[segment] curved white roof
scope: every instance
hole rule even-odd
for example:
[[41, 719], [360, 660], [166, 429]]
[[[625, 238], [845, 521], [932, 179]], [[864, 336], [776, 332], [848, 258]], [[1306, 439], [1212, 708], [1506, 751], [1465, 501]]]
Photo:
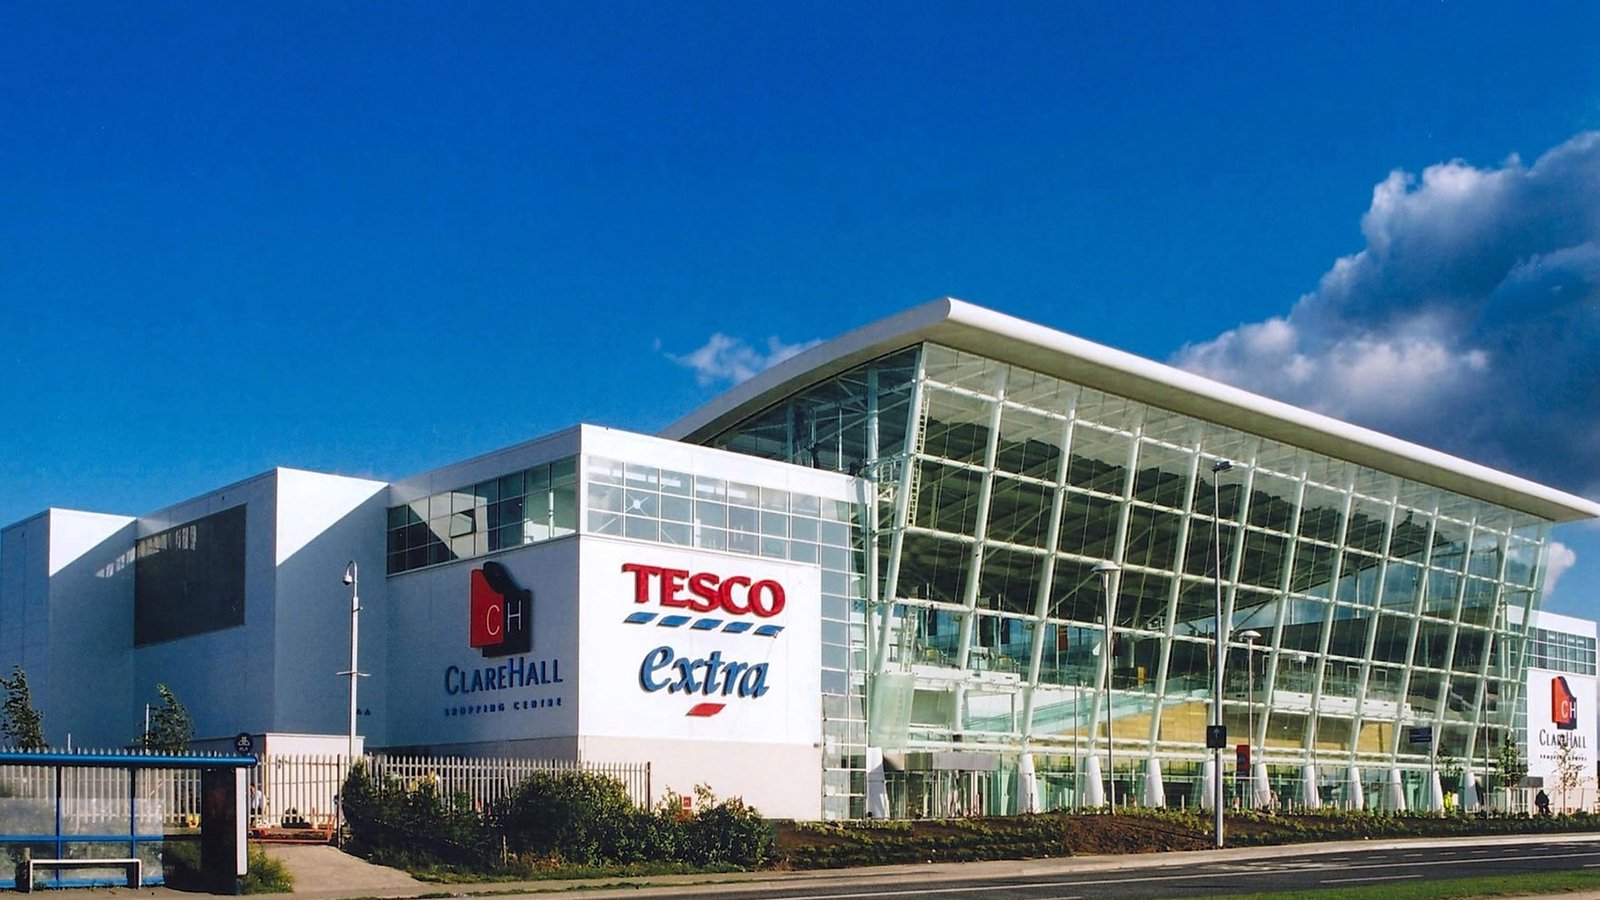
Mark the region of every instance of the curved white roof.
[[1600, 504], [1525, 479], [1230, 386], [1197, 375], [952, 298], [939, 299], [862, 327], [802, 353], [735, 387], [665, 429], [662, 437], [698, 443], [803, 389], [877, 357], [921, 342], [932, 342], [999, 360], [1100, 390], [1228, 426], [1558, 522], [1600, 517]]

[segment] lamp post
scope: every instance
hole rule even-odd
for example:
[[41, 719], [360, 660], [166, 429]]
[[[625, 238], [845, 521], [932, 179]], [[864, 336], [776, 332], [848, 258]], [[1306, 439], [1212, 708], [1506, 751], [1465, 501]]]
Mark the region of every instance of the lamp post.
[[[343, 576], [343, 583], [351, 588], [350, 603], [351, 626], [350, 631], [350, 667], [348, 671], [337, 674], [349, 676], [347, 772], [348, 766], [352, 766], [356, 757], [357, 723], [357, 681], [361, 674], [358, 664], [358, 638], [360, 605], [357, 563], [352, 560], [348, 564]], [[336, 802], [336, 838], [342, 846], [342, 796]], [[342, 795], [342, 784], [338, 792]]]
[[[1215, 613], [1215, 657], [1213, 691], [1213, 726], [1220, 730], [1223, 726], [1223, 680], [1227, 625], [1224, 621], [1224, 615], [1222, 586], [1220, 525], [1222, 516], [1220, 506], [1220, 479], [1222, 474], [1232, 469], [1232, 463], [1227, 460], [1217, 460], [1212, 464], [1213, 482], [1213, 518]], [[1225, 845], [1224, 828], [1224, 809], [1223, 749], [1219, 741], [1211, 741], [1218, 745], [1212, 749], [1215, 776], [1213, 801], [1214, 811], [1214, 844], [1220, 849]]]
[[1245, 773], [1249, 787], [1250, 806], [1254, 808], [1258, 806], [1253, 775], [1255, 756], [1253, 749], [1254, 732], [1253, 725], [1253, 661], [1254, 643], [1261, 638], [1261, 634], [1253, 629], [1242, 632], [1239, 637], [1247, 642], [1247, 730], [1246, 739], [1249, 766]]
[[1104, 665], [1106, 709], [1108, 788], [1108, 812], [1115, 814], [1115, 775], [1113, 751], [1113, 728], [1114, 716], [1111, 697], [1112, 655], [1112, 617], [1114, 608], [1113, 577], [1119, 570], [1119, 566], [1113, 562], [1104, 560], [1096, 564], [1093, 570], [1100, 578], [1106, 601], [1106, 610], [1104, 620], [1103, 661]]

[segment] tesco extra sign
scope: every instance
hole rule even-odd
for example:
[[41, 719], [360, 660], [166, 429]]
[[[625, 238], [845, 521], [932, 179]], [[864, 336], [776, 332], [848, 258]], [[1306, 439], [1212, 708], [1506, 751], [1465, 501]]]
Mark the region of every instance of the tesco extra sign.
[[707, 613], [719, 610], [730, 615], [752, 615], [764, 618], [776, 616], [784, 609], [786, 598], [783, 585], [772, 579], [755, 580], [744, 576], [725, 577], [711, 572], [692, 572], [688, 570], [634, 563], [623, 563], [620, 570], [634, 575], [634, 598], [636, 604], [647, 604], [653, 601], [664, 607], [685, 608], [696, 612]]

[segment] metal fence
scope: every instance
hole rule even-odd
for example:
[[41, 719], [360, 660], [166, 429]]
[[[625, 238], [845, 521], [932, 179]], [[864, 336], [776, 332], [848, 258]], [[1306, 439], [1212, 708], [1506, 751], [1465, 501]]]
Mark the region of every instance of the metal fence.
[[[126, 767], [87, 767], [56, 770], [32, 765], [0, 765], [0, 794], [0, 832], [41, 825], [52, 819], [58, 793], [68, 829], [88, 833], [116, 823], [127, 830], [130, 801], [141, 833], [191, 828], [198, 824], [201, 803], [200, 774], [196, 769], [140, 769], [132, 779]], [[364, 758], [376, 779], [391, 778], [408, 788], [429, 781], [446, 797], [464, 795], [477, 808], [487, 808], [536, 772], [586, 771], [609, 775], [621, 781], [635, 805], [650, 805], [650, 767], [648, 763], [602, 763], [506, 758], [370, 756]], [[268, 754], [247, 772], [253, 826], [332, 828], [337, 812], [337, 798], [347, 770], [348, 758], [338, 754], [302, 755]]]
[[[592, 763], [556, 760], [505, 758], [391, 756], [381, 754], [364, 757], [375, 780], [392, 779], [408, 789], [429, 782], [445, 797], [465, 796], [474, 807], [483, 809], [498, 801], [536, 772], [584, 771], [608, 775], [620, 780], [633, 803], [646, 808], [650, 803], [650, 763]], [[265, 755], [250, 773], [253, 821], [263, 827], [331, 827], [336, 817], [336, 798], [344, 777], [347, 757], [336, 755]]]

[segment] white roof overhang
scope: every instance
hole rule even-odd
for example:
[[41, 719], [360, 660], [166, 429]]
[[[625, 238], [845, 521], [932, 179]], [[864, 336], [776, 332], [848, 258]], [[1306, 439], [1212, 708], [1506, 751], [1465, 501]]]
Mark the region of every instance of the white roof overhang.
[[1227, 426], [1557, 522], [1600, 517], [1600, 504], [1503, 472], [1360, 427], [953, 298], [926, 303], [862, 327], [803, 352], [733, 388], [663, 430], [662, 437], [699, 443], [804, 389], [872, 359], [922, 342], [932, 342], [1019, 366], [1088, 387]]

